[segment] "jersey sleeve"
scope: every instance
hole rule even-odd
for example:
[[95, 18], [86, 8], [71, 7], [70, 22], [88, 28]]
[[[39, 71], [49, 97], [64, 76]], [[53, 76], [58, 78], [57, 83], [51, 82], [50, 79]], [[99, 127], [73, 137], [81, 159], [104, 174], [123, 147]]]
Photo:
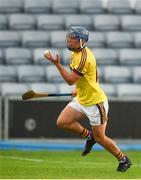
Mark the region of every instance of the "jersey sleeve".
[[71, 65], [70, 63], [71, 70], [80, 76], [83, 76], [87, 71], [87, 67], [86, 63], [87, 57], [87, 53], [85, 49], [83, 49], [81, 54], [78, 56], [76, 58], [74, 62], [72, 61]]

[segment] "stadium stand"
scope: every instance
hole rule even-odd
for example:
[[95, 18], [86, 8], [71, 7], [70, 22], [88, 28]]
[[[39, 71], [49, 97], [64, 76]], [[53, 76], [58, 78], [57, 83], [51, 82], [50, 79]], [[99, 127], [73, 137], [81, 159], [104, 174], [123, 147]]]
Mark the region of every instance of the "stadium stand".
[[32, 83], [30, 84], [29, 85], [29, 89], [31, 89], [35, 91], [35, 92], [42, 93], [58, 93], [57, 84], [56, 86], [52, 83]]
[[9, 28], [12, 30], [30, 30], [35, 29], [35, 17], [33, 15], [29, 14], [11, 14], [9, 17]]
[[0, 82], [16, 82], [17, 80], [17, 75], [15, 67], [6, 65], [0, 65]]
[[121, 16], [121, 28], [125, 31], [141, 31], [141, 16], [136, 16], [134, 15], [130, 16], [132, 15], [128, 15], [124, 16]]
[[107, 42], [107, 46], [110, 48], [129, 48], [133, 47], [133, 39], [132, 35], [128, 32], [112, 31], [114, 32], [108, 32], [106, 35]]
[[0, 30], [4, 30], [8, 28], [8, 20], [7, 16], [6, 16], [2, 14], [0, 14]]
[[16, 47], [21, 46], [21, 37], [20, 33], [19, 33], [15, 31], [11, 31], [5, 30], [7, 31], [0, 31], [0, 48], [11, 47]]
[[136, 86], [134, 83], [134, 87], [132, 84], [121, 84], [117, 85], [117, 91], [118, 97], [123, 97], [121, 98], [126, 97], [124, 98], [128, 97], [132, 98], [131, 97], [133, 98], [138, 97], [141, 95], [141, 85], [140, 84], [136, 84]]
[[21, 96], [21, 94], [22, 94], [29, 90], [28, 85], [23, 83], [3, 83], [1, 86], [1, 93], [2, 97], [15, 95], [18, 96], [18, 95]]
[[87, 42], [88, 47], [93, 48], [102, 48], [106, 46], [105, 44], [106, 44], [105, 34], [100, 32], [95, 32], [97, 31], [94, 32], [90, 31], [89, 34], [89, 39], [88, 44]]
[[141, 48], [141, 32], [136, 32], [138, 33], [134, 33], [133, 37], [134, 45], [136, 48]]
[[79, 5], [78, 0], [73, 0], [69, 1], [63, 0], [53, 0], [52, 3], [52, 9], [53, 13], [58, 14], [58, 13], [61, 14], [67, 14], [65, 13], [70, 14], [74, 14], [78, 13], [79, 7]]
[[36, 13], [34, 14], [39, 13], [50, 13], [51, 11], [51, 0], [24, 0], [24, 11], [27, 13], [32, 13], [30, 14], [34, 13], [32, 14]]
[[66, 29], [70, 28], [72, 26], [81, 26], [88, 29], [89, 30], [93, 29], [92, 28], [92, 16], [88, 15], [68, 15], [66, 16], [65, 17], [65, 25]]
[[108, 13], [115, 14], [131, 14], [132, 13], [132, 9], [130, 3], [130, 1], [128, 0], [108, 0], [107, 5], [107, 9]]
[[98, 66], [97, 68], [97, 72], [99, 80], [99, 82], [104, 83], [104, 77], [103, 68], [106, 66]]
[[66, 43], [65, 42], [66, 38], [65, 40], [66, 32], [64, 31], [52, 31], [50, 35], [50, 39], [51, 47], [56, 48], [66, 48]]
[[49, 34], [47, 32], [41, 31], [24, 31], [22, 35], [22, 46], [25, 47], [33, 48], [42, 47], [48, 47], [49, 45]]
[[34, 49], [33, 52], [33, 58], [34, 64], [45, 65], [46, 65], [50, 64], [51, 66], [51, 62], [47, 60], [45, 60], [44, 56], [44, 52], [47, 50], [52, 52], [55, 56], [57, 54], [61, 55], [60, 51], [58, 49], [52, 48], [47, 48], [49, 49], [43, 48], [36, 48], [38, 49]]
[[134, 10], [136, 14], [141, 14], [141, 1], [140, 0], [136, 0]]
[[80, 3], [80, 13], [83, 14], [100, 14], [104, 13], [104, 9], [103, 4], [101, 0], [87, 0], [89, 1], [85, 0], [81, 0], [79, 1]]
[[49, 50], [53, 52], [54, 55], [58, 53], [60, 54], [62, 65], [68, 66], [71, 53], [66, 50], [65, 35], [68, 28], [73, 25], [77, 25], [85, 27], [90, 31], [88, 46], [92, 49], [97, 59], [99, 78], [103, 85], [102, 85], [109, 96], [120, 96], [120, 88], [116, 88], [115, 83], [120, 85], [122, 83], [125, 87], [126, 83], [132, 86], [137, 85], [141, 83], [140, 77], [141, 55], [141, 0], [135, 0], [73, 0], [69, 1], [63, 0], [0, 0], [0, 81], [2, 84], [6, 82], [14, 82], [18, 84], [25, 83], [25, 85], [31, 83], [52, 83], [56, 86], [60, 82], [64, 82], [57, 73], [57, 70], [52, 67], [49, 61], [45, 60], [43, 54], [45, 50]]
[[51, 65], [49, 66], [47, 66], [45, 70], [47, 79], [47, 81], [51, 83], [52, 81], [54, 83], [63, 82], [63, 77], [62, 79], [59, 75], [59, 72], [57, 71], [55, 66]]
[[[134, 83], [139, 84], [141, 84], [141, 66], [137, 66], [139, 67], [133, 67], [133, 79]], [[141, 89], [140, 88], [140, 90], [141, 90]]]
[[27, 65], [20, 65], [22, 66], [18, 66], [17, 69], [17, 73], [19, 82], [23, 83], [28, 82], [26, 83], [35, 82], [44, 82], [45, 80], [45, 73], [43, 67], [39, 66], [35, 65], [37, 66]]
[[117, 96], [116, 85], [114, 85], [106, 83], [107, 84], [102, 83], [101, 86], [109, 98], [110, 97], [116, 97]]
[[16, 47], [14, 48], [7, 48], [5, 51], [5, 63], [9, 65], [16, 65], [29, 64], [33, 64], [32, 53], [29, 49], [25, 48]]
[[60, 30], [64, 29], [64, 18], [62, 14], [62, 16], [60, 15], [61, 16], [56, 15], [52, 15], [48, 14], [49, 15], [38, 15], [37, 18], [37, 28], [40, 30], [49, 30], [47, 31], [54, 30]]
[[70, 59], [70, 57], [72, 53], [71, 51], [64, 49], [62, 51], [62, 56], [63, 64], [65, 65], [69, 65]]
[[0, 0], [0, 13], [18, 13], [23, 12], [24, 0]]
[[65, 83], [59, 83], [58, 85], [57, 83], [58, 89], [59, 94], [60, 93], [65, 93], [63, 92], [67, 93], [71, 93], [74, 88], [74, 86], [70, 86]]
[[136, 66], [141, 65], [141, 51], [138, 49], [121, 49], [119, 52], [119, 60], [121, 65], [125, 65], [130, 66], [128, 65]]
[[120, 26], [120, 20], [118, 16], [112, 15], [97, 15], [93, 17], [94, 25], [94, 29], [97, 31], [112, 31], [119, 30]]
[[117, 65], [118, 63], [118, 54], [116, 50], [114, 49], [110, 49], [110, 48], [108, 49], [104, 48], [106, 49], [99, 48], [96, 48], [92, 49], [92, 50], [95, 55], [97, 59], [97, 64], [100, 65]]
[[4, 55], [3, 50], [0, 49], [0, 64], [4, 64]]
[[[45, 67], [45, 72], [47, 81], [51, 83], [51, 82], [55, 83], [64, 82], [63, 78], [61, 77], [55, 66], [51, 65], [47, 65], [49, 66]], [[68, 66], [64, 68], [68, 69], [66, 70], [69, 70]]]
[[131, 69], [130, 69], [127, 67], [111, 66], [107, 66], [105, 67], [104, 67], [103, 71], [104, 75], [103, 76], [105, 80], [105, 82], [110, 83], [130, 83], [132, 82], [132, 78]]

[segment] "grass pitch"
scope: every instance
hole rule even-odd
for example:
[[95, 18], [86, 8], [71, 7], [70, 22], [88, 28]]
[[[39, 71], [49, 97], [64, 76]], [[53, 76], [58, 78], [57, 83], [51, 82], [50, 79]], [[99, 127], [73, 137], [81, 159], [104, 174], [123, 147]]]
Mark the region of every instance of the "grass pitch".
[[141, 151], [128, 151], [127, 154], [131, 159], [133, 164], [127, 172], [123, 173], [117, 172], [116, 170], [118, 163], [116, 159], [109, 153], [105, 151], [94, 151], [85, 157], [82, 157], [80, 151], [28, 151], [6, 150], [0, 150], [0, 178], [3, 179], [61, 179], [141, 179]]

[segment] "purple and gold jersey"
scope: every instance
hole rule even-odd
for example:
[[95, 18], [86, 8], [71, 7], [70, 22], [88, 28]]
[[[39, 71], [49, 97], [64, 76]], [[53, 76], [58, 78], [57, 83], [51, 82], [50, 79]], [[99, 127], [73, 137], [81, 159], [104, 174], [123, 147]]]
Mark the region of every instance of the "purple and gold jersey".
[[107, 100], [107, 98], [104, 92], [101, 88], [98, 81], [98, 76], [97, 71], [96, 60], [93, 54], [90, 49], [86, 47], [87, 48], [85, 48], [78, 52], [73, 52], [72, 54], [70, 66], [71, 70], [80, 76], [82, 77], [76, 82], [77, 98], [80, 104], [88, 106], [95, 104], [97, 104], [106, 100]]

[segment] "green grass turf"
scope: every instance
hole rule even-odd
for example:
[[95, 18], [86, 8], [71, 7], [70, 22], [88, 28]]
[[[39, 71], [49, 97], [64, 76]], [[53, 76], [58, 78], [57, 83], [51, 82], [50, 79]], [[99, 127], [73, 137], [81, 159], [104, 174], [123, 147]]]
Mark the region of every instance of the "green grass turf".
[[3, 179], [7, 178], [8, 179], [26, 179], [24, 178], [31, 179], [49, 179], [53, 178], [60, 179], [141, 179], [141, 151], [130, 151], [126, 152], [132, 161], [133, 165], [127, 172], [121, 173], [116, 171], [118, 163], [116, 159], [109, 153], [105, 151], [94, 151], [85, 157], [82, 157], [80, 151], [28, 151], [6, 150], [0, 150], [0, 178]]

